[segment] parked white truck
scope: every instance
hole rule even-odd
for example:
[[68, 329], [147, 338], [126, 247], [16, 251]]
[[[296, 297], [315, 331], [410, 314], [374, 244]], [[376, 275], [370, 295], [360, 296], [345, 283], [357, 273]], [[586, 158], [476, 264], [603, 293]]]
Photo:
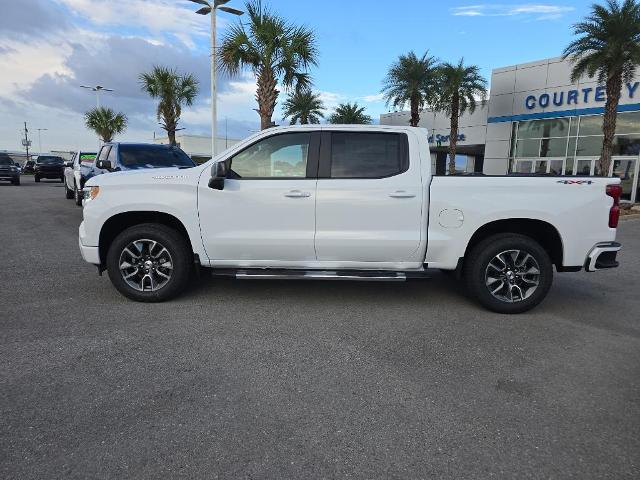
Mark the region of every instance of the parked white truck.
[[161, 302], [175, 296], [184, 288], [195, 267], [210, 267], [213, 273], [248, 279], [330, 279], [402, 281], [412, 277], [427, 276], [429, 268], [456, 272], [464, 281], [471, 295], [487, 308], [502, 313], [524, 312], [542, 301], [551, 287], [553, 271], [593, 271], [617, 266], [616, 256], [621, 247], [615, 240], [621, 190], [618, 178], [515, 176], [434, 176], [427, 130], [409, 127], [316, 125], [277, 128], [263, 131], [240, 143], [203, 165], [186, 169], [154, 169], [113, 173], [89, 179], [85, 188], [84, 219], [78, 231], [82, 258], [108, 273], [114, 286], [133, 301]]

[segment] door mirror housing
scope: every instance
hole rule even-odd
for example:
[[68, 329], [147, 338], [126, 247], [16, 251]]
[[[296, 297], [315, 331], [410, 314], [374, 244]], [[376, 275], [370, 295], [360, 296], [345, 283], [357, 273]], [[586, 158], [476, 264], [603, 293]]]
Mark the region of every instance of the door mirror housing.
[[99, 169], [103, 169], [111, 171], [113, 168], [113, 166], [109, 160], [97, 160], [96, 163], [96, 167]]
[[72, 167], [73, 163], [72, 161], [66, 161], [64, 164], [65, 167]]
[[227, 176], [228, 172], [228, 168], [226, 162], [222, 161], [213, 164], [211, 168], [211, 177], [208, 184], [209, 188], [220, 190], [224, 190], [224, 181]]

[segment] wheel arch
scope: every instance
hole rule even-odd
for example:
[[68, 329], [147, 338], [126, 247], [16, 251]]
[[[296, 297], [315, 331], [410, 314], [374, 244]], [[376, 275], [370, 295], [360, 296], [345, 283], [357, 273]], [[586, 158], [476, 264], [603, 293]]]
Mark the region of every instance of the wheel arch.
[[[564, 249], [562, 238], [557, 229], [550, 223], [542, 220], [527, 218], [513, 218], [489, 222], [477, 229], [470, 239], [465, 250], [464, 258], [467, 258], [471, 250], [479, 243], [485, 239], [493, 235], [503, 233], [511, 233], [524, 235], [538, 242], [547, 252], [557, 270], [561, 271], [563, 267]], [[462, 260], [459, 265], [462, 266], [463, 262]]]
[[133, 226], [148, 223], [162, 224], [175, 230], [184, 237], [193, 251], [193, 245], [191, 239], [187, 230], [183, 223], [175, 216], [165, 212], [155, 211], [129, 211], [116, 214], [111, 217], [102, 225], [99, 236], [99, 253], [101, 265], [105, 265], [108, 250], [114, 239], [123, 231]]

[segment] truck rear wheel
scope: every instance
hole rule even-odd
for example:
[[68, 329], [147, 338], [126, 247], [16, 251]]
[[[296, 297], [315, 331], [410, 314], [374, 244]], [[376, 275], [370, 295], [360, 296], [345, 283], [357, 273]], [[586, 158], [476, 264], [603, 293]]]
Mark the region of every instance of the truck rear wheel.
[[110, 280], [119, 292], [130, 299], [141, 302], [161, 302], [172, 298], [179, 294], [187, 284], [193, 265], [193, 255], [185, 238], [173, 229], [161, 224], [142, 224], [127, 229], [118, 235], [112, 243], [108, 251], [106, 264]]
[[526, 236], [508, 233], [495, 235], [484, 240], [473, 248], [464, 267], [464, 277], [468, 290], [483, 306], [495, 312], [513, 314], [528, 311], [540, 303], [547, 295], [553, 281], [553, 265], [547, 252], [534, 240]]

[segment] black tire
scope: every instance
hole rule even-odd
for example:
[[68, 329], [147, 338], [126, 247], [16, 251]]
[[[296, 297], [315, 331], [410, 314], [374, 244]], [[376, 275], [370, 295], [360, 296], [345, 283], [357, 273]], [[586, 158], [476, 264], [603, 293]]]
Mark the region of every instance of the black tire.
[[74, 189], [72, 192], [72, 198], [74, 198], [74, 201], [77, 206], [82, 206], [82, 195], [81, 190], [78, 189], [77, 186], [74, 181]]
[[17, 186], [19, 186], [21, 182], [20, 183], [20, 178], [16, 178], [18, 179], [15, 179], [11, 181], [12, 185]]
[[[464, 268], [464, 279], [468, 290], [472, 296], [488, 309], [497, 313], [512, 314], [525, 312], [535, 307], [546, 297], [552, 284], [553, 278], [553, 266], [549, 255], [535, 240], [523, 235], [507, 233], [494, 235], [484, 240], [474, 247], [468, 256]], [[527, 274], [522, 271], [527, 267], [522, 266], [520, 273], [516, 273], [513, 279], [514, 287], [510, 287], [509, 276], [513, 276], [518, 269], [507, 265], [504, 272], [497, 272], [489, 267], [489, 263], [494, 261], [493, 265], [500, 264], [495, 260], [499, 254], [513, 250], [522, 252], [517, 258], [519, 263], [527, 254], [531, 256], [537, 265], [538, 274]], [[487, 283], [492, 280], [504, 286], [496, 295], [492, 293]], [[531, 280], [538, 282], [534, 290], [530, 293], [526, 290], [524, 295], [518, 293], [524, 291], [517, 286], [528, 288]], [[503, 276], [506, 278], [496, 280], [492, 277], [488, 279], [486, 275], [489, 271], [494, 271], [494, 277]], [[510, 295], [514, 301], [498, 298], [501, 292], [505, 292], [504, 297]], [[514, 263], [511, 253], [507, 263]]]
[[37, 175], [35, 175], [34, 178], [35, 182], [39, 183], [40, 181], [40, 177]]
[[65, 180], [64, 184], [65, 196], [66, 199], [70, 199], [74, 198], [74, 191], [68, 188], [67, 182]]
[[[109, 247], [106, 264], [110, 280], [118, 291], [129, 299], [140, 302], [160, 302], [168, 300], [178, 295], [187, 285], [193, 269], [193, 254], [187, 240], [177, 231], [164, 225], [148, 223], [130, 227], [118, 235]], [[154, 291], [143, 291], [137, 290], [128, 284], [120, 270], [120, 258], [125, 248], [133, 242], [142, 239], [152, 240], [159, 243], [167, 249], [172, 261], [173, 269], [166, 284]]]

